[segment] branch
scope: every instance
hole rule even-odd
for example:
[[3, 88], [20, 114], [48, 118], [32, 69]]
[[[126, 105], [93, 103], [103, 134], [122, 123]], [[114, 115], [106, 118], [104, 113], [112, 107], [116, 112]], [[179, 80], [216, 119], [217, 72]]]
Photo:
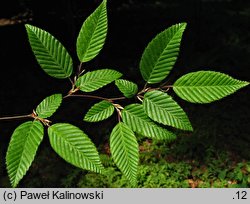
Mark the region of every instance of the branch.
[[81, 75], [82, 75], [85, 70], [83, 68], [82, 70], [83, 62], [81, 62], [78, 67], [78, 70], [76, 75], [78, 79]]
[[115, 98], [110, 98], [109, 100], [113, 101], [116, 100], [123, 100], [128, 98], [125, 97], [119, 97]]
[[173, 88], [173, 85], [165, 85], [160, 87], [161, 89], [168, 88], [166, 89]]
[[146, 82], [142, 90], [137, 93], [137, 95], [143, 94], [144, 93], [149, 89], [151, 88], [149, 87], [147, 88], [148, 83]]
[[4, 117], [0, 117], [0, 121], [3, 120], [9, 120], [20, 119], [29, 118], [33, 118], [33, 115], [31, 114], [27, 115], [14, 116]]
[[98, 96], [91, 95], [77, 94], [70, 94], [68, 95], [63, 97], [63, 98], [74, 97], [90, 98], [95, 99], [105, 100], [111, 102], [115, 100], [121, 100], [126, 99], [126, 97], [110, 98], [111, 99], [107, 98]]

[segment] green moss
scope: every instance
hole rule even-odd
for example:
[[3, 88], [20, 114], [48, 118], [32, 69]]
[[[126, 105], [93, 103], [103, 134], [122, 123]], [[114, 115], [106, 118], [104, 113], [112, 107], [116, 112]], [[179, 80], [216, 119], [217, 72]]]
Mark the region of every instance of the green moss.
[[[104, 187], [109, 188], [135, 187], [144, 188], [181, 188], [194, 187], [205, 188], [244, 187], [250, 187], [250, 162], [244, 161], [236, 161], [228, 152], [215, 150], [212, 146], [205, 147], [203, 154], [204, 157], [202, 161], [199, 154], [193, 157], [185, 157], [186, 152], [182, 145], [173, 144], [171, 145], [165, 142], [153, 142], [150, 140], [141, 140], [140, 141], [140, 164], [138, 170], [138, 184], [132, 187], [116, 166], [108, 155], [102, 154], [101, 157], [102, 161], [106, 167], [106, 172], [102, 175], [90, 172], [86, 173], [81, 173], [80, 169], [77, 173], [72, 173], [63, 179], [63, 185], [68, 186], [72, 186], [87, 188], [91, 187], [96, 188], [100, 188]], [[181, 149], [183, 154], [178, 155]]]

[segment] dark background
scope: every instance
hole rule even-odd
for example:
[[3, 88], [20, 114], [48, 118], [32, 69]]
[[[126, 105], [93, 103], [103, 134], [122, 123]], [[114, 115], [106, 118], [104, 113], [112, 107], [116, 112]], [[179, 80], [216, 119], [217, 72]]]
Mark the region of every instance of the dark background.
[[[85, 65], [87, 69], [110, 68], [121, 71], [125, 78], [136, 82], [142, 87], [144, 83], [140, 75], [138, 66], [141, 55], [148, 42], [159, 32], [176, 23], [187, 22], [188, 26], [184, 36], [179, 57], [169, 79], [170, 82], [191, 71], [206, 70], [212, 70], [226, 73], [238, 79], [250, 81], [250, 1], [242, 0], [171, 0], [143, 0], [108, 0], [109, 29], [106, 44], [98, 57]], [[75, 51], [75, 42], [82, 23], [94, 10], [101, 1], [97, 0], [57, 0], [53, 1], [29, 0], [8, 0], [1, 3], [0, 12], [0, 19], [11, 19], [12, 25], [0, 25], [0, 117], [27, 114], [31, 112], [44, 97], [60, 92], [66, 94], [70, 87], [69, 81], [54, 79], [46, 75], [38, 65], [29, 45], [23, 21], [47, 30], [63, 43], [73, 58], [76, 66], [78, 63]], [[188, 104], [172, 94], [189, 116], [195, 130], [188, 150], [195, 154], [201, 154], [208, 143], [218, 149], [226, 149], [243, 159], [249, 160], [250, 156], [249, 87], [246, 87], [235, 94], [215, 103], [204, 105]], [[92, 124], [82, 122], [82, 118], [90, 106], [97, 101], [82, 99], [66, 99], [59, 111], [50, 119], [55, 122], [69, 122], [82, 128], [97, 145], [106, 141], [111, 130], [116, 121], [115, 117], [102, 123]], [[70, 166], [57, 157], [49, 145], [46, 137], [28, 174], [21, 183], [21, 187], [34, 177], [39, 177], [41, 183], [36, 183], [33, 187], [59, 187], [58, 178], [65, 175]], [[5, 156], [9, 140], [14, 129], [23, 121], [0, 121], [0, 186], [8, 186], [8, 179], [6, 175]], [[115, 97], [121, 94], [110, 86], [95, 94]]]

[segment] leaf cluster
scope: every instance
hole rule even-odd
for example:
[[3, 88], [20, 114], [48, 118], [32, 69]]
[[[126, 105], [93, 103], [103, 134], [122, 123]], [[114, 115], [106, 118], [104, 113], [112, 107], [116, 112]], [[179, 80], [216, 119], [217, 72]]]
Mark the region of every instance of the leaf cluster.
[[[93, 70], [84, 70], [84, 64], [95, 58], [101, 51], [105, 42], [108, 28], [107, 1], [104, 0], [99, 6], [84, 22], [81, 28], [76, 42], [77, 54], [79, 61], [79, 66], [74, 70], [72, 58], [63, 45], [52, 35], [43, 29], [30, 25], [25, 25], [30, 45], [39, 65], [49, 76], [59, 79], [69, 79], [72, 86], [67, 95], [57, 93], [44, 99], [30, 115], [33, 120], [24, 123], [17, 127], [12, 136], [7, 153], [6, 160], [7, 168], [12, 186], [16, 187], [28, 170], [35, 156], [44, 135], [44, 130], [43, 126], [47, 127], [50, 144], [56, 153], [67, 162], [77, 167], [98, 173], [102, 173], [105, 171], [96, 148], [92, 141], [83, 131], [69, 123], [56, 123], [52, 125], [48, 118], [52, 116], [60, 106], [63, 99], [76, 97], [100, 99], [101, 101], [93, 105], [82, 119], [88, 122], [97, 122], [107, 119], [116, 112], [118, 120], [110, 135], [110, 149], [112, 158], [117, 166], [132, 185], [136, 185], [139, 160], [139, 149], [138, 140], [135, 133], [157, 140], [173, 141], [177, 138], [172, 129], [173, 128], [191, 132], [193, 128], [187, 115], [184, 111], [168, 92], [171, 88], [181, 99], [194, 103], [210, 103], [231, 94], [250, 83], [237, 80], [225, 74], [213, 71], [200, 71], [187, 74], [176, 80], [173, 85], [164, 83], [164, 80], [168, 77], [176, 62], [180, 49], [182, 37], [187, 24], [181, 23], [171, 26], [157, 35], [148, 45], [142, 55], [139, 66], [142, 77], [145, 81], [145, 85], [141, 90], [136, 83], [121, 78], [123, 74], [111, 68], [104, 68]], [[88, 94], [109, 85], [113, 82], [123, 95], [115, 98], [108, 98]], [[124, 107], [117, 102], [129, 98], [134, 99], [134, 102]]]

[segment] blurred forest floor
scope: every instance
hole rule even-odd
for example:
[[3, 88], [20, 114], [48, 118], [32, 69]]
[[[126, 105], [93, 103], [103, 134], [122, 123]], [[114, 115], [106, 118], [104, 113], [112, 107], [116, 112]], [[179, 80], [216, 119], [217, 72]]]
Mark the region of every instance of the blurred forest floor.
[[[146, 45], [156, 34], [173, 24], [184, 21], [188, 23], [188, 27], [185, 32], [179, 58], [168, 80], [170, 84], [179, 77], [191, 71], [206, 70], [220, 71], [242, 80], [250, 81], [249, 73], [250, 57], [250, 1], [237, 0], [217, 1], [204, 0], [176, 1], [151, 1], [128, 1], [109, 1], [108, 5], [109, 21], [109, 33], [105, 47], [96, 60], [85, 65], [88, 69], [108, 67], [119, 70], [124, 74], [124, 78], [134, 81], [143, 86], [138, 67], [139, 60]], [[187, 113], [195, 131], [191, 134], [177, 132], [178, 138], [174, 144], [156, 143], [146, 140], [141, 140], [141, 149], [151, 149], [146, 155], [142, 152], [138, 187], [245, 187], [250, 185], [250, 133], [249, 86], [235, 94], [215, 103], [204, 105], [189, 104], [179, 99], [174, 94], [174, 97]], [[75, 61], [75, 40], [83, 20], [94, 10], [100, 1], [47, 1], [20, 0], [13, 4], [9, 0], [9, 10], [2, 7], [0, 15], [0, 59], [2, 63], [2, 77], [0, 81], [0, 116], [28, 113], [45, 97], [56, 92], [65, 93], [71, 85], [50, 78], [43, 73], [36, 62], [29, 46], [23, 23], [27, 22], [43, 28], [57, 37], [73, 55]], [[47, 137], [40, 148], [33, 164], [28, 173], [21, 183], [19, 187], [129, 187], [112, 163], [106, 158], [108, 170], [106, 177], [82, 171], [70, 166], [59, 158], [49, 146]], [[116, 117], [101, 124], [90, 124], [82, 122], [83, 115], [94, 102], [77, 100], [73, 102], [66, 101], [52, 121], [66, 121], [81, 127], [99, 147], [101, 152], [105, 153], [109, 135], [115, 122]], [[5, 164], [5, 156], [9, 139], [15, 127], [21, 123], [19, 120], [0, 123], [0, 187], [9, 187]], [[106, 95], [120, 94], [108, 88], [104, 90]]]

